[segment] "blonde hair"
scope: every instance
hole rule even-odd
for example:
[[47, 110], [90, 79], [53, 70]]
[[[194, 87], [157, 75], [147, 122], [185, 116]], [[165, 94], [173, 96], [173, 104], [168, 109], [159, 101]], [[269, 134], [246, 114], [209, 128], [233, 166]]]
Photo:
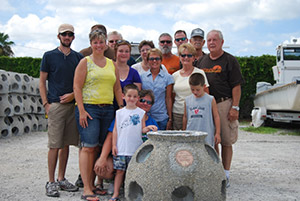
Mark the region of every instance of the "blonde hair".
[[196, 55], [196, 50], [192, 44], [188, 43], [183, 43], [185, 44], [181, 44], [179, 47], [179, 53], [180, 55], [186, 50], [194, 56]]
[[106, 39], [105, 32], [104, 34], [101, 30], [97, 29], [93, 31], [89, 34], [90, 43], [91, 42], [96, 39], [97, 39], [101, 40], [106, 41]]
[[149, 50], [147, 54], [147, 60], [149, 60], [149, 58], [150, 54], [154, 54], [159, 55], [161, 60], [162, 60], [162, 53], [159, 49], [155, 48], [153, 48]]

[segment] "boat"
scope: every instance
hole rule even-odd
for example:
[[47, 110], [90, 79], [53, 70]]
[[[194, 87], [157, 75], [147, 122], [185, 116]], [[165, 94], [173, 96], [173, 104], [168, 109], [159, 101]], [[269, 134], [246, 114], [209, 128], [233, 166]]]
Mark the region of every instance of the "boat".
[[294, 42], [289, 44], [283, 43], [277, 46], [276, 66], [272, 67], [275, 84], [271, 85], [270, 83], [264, 82], [258, 82], [256, 86], [256, 93], [254, 99], [254, 107], [251, 113], [252, 119], [252, 124], [254, 127], [258, 127], [269, 122], [300, 123], [300, 44], [297, 44], [297, 38], [292, 41]]

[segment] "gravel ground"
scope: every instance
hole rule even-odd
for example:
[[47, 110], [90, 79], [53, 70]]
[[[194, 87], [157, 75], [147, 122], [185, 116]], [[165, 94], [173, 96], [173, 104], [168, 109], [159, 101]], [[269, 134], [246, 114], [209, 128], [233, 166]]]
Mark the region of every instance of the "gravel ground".
[[[275, 134], [256, 134], [240, 131], [238, 141], [234, 146], [234, 155], [232, 163], [230, 186], [227, 190], [227, 200], [260, 200], [264, 201], [268, 200], [272, 201], [281, 200], [300, 200], [300, 157], [299, 153], [300, 143], [300, 137]], [[20, 136], [15, 136], [8, 139], [0, 139], [0, 200], [51, 201], [68, 201], [79, 200], [82, 193], [82, 189], [75, 193], [61, 192], [60, 198], [50, 198], [45, 195], [45, 184], [47, 180], [47, 136], [46, 132], [36, 132]], [[69, 161], [67, 169], [66, 177], [70, 182], [75, 182], [79, 173], [78, 162], [78, 149], [71, 146]], [[109, 200], [110, 196], [102, 196], [99, 200]]]

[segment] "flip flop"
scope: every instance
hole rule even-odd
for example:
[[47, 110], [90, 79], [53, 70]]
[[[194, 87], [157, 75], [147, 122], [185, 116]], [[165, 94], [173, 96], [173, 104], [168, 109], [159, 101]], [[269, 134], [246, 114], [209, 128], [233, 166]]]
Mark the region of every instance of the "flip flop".
[[98, 199], [97, 195], [81, 195], [81, 199], [89, 201], [99, 201], [99, 197]]
[[99, 195], [106, 195], [107, 193], [107, 191], [101, 188], [98, 187], [96, 188], [93, 190], [92, 190], [94, 194]]

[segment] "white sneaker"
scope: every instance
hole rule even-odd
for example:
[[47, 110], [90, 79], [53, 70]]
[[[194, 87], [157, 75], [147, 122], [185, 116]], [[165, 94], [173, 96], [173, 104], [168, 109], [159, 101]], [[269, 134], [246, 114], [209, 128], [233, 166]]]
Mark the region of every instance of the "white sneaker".
[[107, 194], [112, 195], [114, 192], [114, 183], [112, 183], [114, 182], [110, 183], [107, 191]]

